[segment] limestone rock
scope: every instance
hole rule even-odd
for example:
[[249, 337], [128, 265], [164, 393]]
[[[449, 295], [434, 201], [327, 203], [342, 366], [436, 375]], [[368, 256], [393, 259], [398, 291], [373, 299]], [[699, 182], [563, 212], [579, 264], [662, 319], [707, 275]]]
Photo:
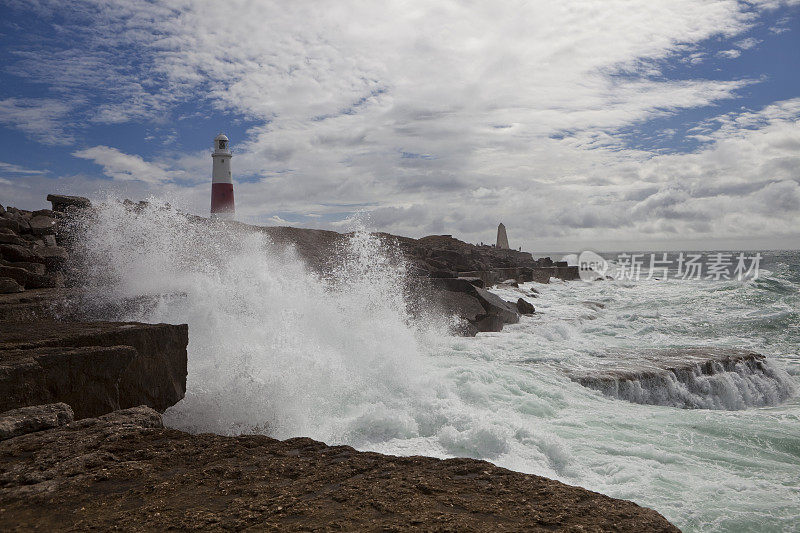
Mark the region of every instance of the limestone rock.
[[39, 405], [10, 410], [0, 413], [0, 441], [19, 436], [25, 434], [55, 428], [73, 422], [74, 414], [70, 406], [64, 403], [57, 403], [53, 404]]
[[0, 351], [0, 396], [0, 409], [6, 409], [55, 402], [64, 402], [74, 407], [77, 418], [100, 415], [121, 408], [119, 386], [125, 370], [137, 356], [136, 350], [128, 346], [102, 347], [94, 346], [77, 348], [46, 347]]
[[84, 309], [85, 303], [78, 297], [78, 293], [74, 289], [54, 288], [44, 288], [17, 293], [5, 294], [0, 295], [0, 323], [4, 321], [30, 321], [60, 317], [71, 317]]
[[13, 279], [8, 277], [0, 277], [0, 294], [5, 294], [16, 293], [24, 291], [24, 287], [17, 282]]
[[519, 315], [515, 305], [506, 302], [496, 295], [471, 283], [468, 278], [440, 278], [430, 280], [435, 287], [447, 291], [459, 292], [464, 293], [476, 299], [482, 306], [486, 315], [496, 316], [499, 320], [483, 320], [481, 325], [475, 324], [480, 331], [500, 331], [497, 328], [498, 322], [502, 326], [503, 323], [517, 323], [519, 320]]
[[48, 194], [47, 199], [52, 205], [53, 211], [58, 212], [65, 212], [70, 208], [75, 208], [82, 209], [91, 207], [91, 201], [85, 197]]
[[38, 235], [51, 234], [55, 233], [56, 221], [54, 218], [42, 215], [38, 215], [31, 218], [29, 222], [32, 234]]
[[46, 272], [46, 268], [44, 264], [40, 263], [26, 262], [19, 261], [13, 262], [0, 259], [0, 265], [7, 266], [24, 269], [24, 270], [38, 274], [43, 274]]
[[535, 310], [534, 306], [522, 298], [519, 298], [516, 304], [518, 311], [522, 314], [534, 314]]
[[25, 269], [14, 266], [10, 266], [0, 265], [0, 278], [10, 278], [22, 286], [25, 287], [28, 278], [29, 272]]
[[25, 245], [26, 241], [14, 233], [10, 232], [6, 233], [0, 231], [0, 244]]
[[348, 446], [329, 446], [304, 437], [278, 441], [262, 435], [227, 436], [189, 433], [163, 428], [158, 412], [139, 407], [79, 421], [50, 430], [31, 433], [0, 442], [0, 530], [82, 530], [161, 531], [174, 530], [365, 531], [602, 531], [670, 533], [679, 531], [654, 510], [538, 476], [509, 471], [485, 461], [463, 458], [442, 460], [428, 457], [398, 457], [358, 451]]
[[484, 288], [485, 287], [485, 283], [484, 282], [481, 278], [477, 277], [467, 277], [459, 276], [460, 279], [467, 281], [471, 284], [475, 286], [480, 288]]
[[59, 271], [42, 274], [32, 272], [28, 273], [25, 285], [26, 289], [55, 288], [64, 287], [65, 283], [63, 273]]
[[503, 322], [501, 318], [495, 315], [485, 315], [474, 323], [476, 329], [480, 332], [498, 332], [502, 331], [503, 326]]
[[0, 229], [8, 229], [17, 235], [20, 231], [20, 226], [18, 222], [9, 218], [2, 217], [0, 220]]
[[42, 257], [46, 259], [54, 259], [62, 261], [68, 259], [68, 254], [65, 248], [58, 246], [42, 246], [41, 248], [37, 249], [37, 253]]
[[26, 247], [21, 245], [7, 244], [0, 244], [0, 257], [6, 260], [14, 262], [34, 262], [43, 263], [45, 258]]
[[77, 417], [95, 416], [121, 408], [144, 405], [163, 410], [179, 401], [185, 394], [188, 333], [187, 325], [93, 322], [58, 322], [50, 320], [33, 320], [24, 322], [0, 321], [0, 410], [62, 401], [72, 406]]
[[477, 293], [478, 297], [488, 314], [497, 316], [505, 323], [515, 323], [519, 322], [519, 315], [514, 305], [507, 302], [498, 296], [488, 291], [476, 287], [475, 290]]

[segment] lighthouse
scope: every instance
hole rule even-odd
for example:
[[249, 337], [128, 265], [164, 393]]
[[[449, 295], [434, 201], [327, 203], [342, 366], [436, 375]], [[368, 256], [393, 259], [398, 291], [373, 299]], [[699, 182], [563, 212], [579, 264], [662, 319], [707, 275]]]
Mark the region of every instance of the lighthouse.
[[211, 206], [211, 217], [229, 219], [233, 218], [235, 212], [234, 203], [234, 198], [231, 169], [231, 162], [232, 154], [229, 147], [229, 140], [227, 136], [221, 133], [214, 138], [214, 149], [212, 155], [212, 183]]

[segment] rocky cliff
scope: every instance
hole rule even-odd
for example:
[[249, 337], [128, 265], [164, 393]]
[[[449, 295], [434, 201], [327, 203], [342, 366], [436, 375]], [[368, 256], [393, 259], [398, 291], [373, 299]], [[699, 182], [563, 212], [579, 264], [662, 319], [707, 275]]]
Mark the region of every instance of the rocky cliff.
[[77, 418], [96, 416], [122, 408], [144, 405], [163, 411], [183, 398], [186, 384], [188, 331], [186, 325], [75, 321], [75, 317], [87, 314], [79, 290], [64, 287], [66, 264], [71, 236], [62, 226], [64, 219], [91, 208], [86, 198], [50, 195], [53, 210], [26, 211], [0, 207], [0, 324], [0, 410], [60, 402], [69, 405]]
[[186, 386], [188, 329], [186, 325], [92, 322], [62, 322], [51, 320], [30, 321], [0, 321], [0, 411], [39, 404], [63, 402], [71, 406], [78, 418], [96, 416], [123, 408], [146, 405], [162, 411], [183, 398]]

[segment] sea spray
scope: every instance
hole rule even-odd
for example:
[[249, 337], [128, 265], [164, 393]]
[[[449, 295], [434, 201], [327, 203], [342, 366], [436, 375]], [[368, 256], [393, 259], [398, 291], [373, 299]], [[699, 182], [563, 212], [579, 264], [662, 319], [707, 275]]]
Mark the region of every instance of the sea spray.
[[[83, 285], [91, 294], [91, 299], [119, 312], [107, 318], [153, 322], [186, 322], [190, 325], [189, 368], [186, 399], [166, 413], [165, 422], [177, 428], [232, 434], [257, 431], [284, 438], [303, 434], [333, 442], [365, 442], [409, 435], [418, 431], [409, 407], [396, 402], [418, 401], [433, 391], [421, 382], [419, 338], [432, 324], [418, 325], [406, 313], [403, 293], [405, 269], [396, 254], [386, 253], [384, 242], [365, 231], [354, 232], [340, 251], [338, 264], [326, 279], [307, 270], [291, 248], [275, 246], [264, 233], [235, 224], [197, 220], [152, 200], [148, 206], [136, 210], [112, 200], [101, 204], [91, 220], [84, 222], [79, 257]], [[146, 297], [146, 305], [132, 307], [123, 303]]]

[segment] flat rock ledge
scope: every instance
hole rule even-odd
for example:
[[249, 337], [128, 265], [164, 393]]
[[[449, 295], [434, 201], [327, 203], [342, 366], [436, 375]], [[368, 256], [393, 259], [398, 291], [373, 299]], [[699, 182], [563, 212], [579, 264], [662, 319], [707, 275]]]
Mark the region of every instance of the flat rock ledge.
[[186, 392], [188, 326], [182, 325], [106, 322], [61, 322], [53, 320], [33, 320], [29, 321], [0, 321], [0, 411], [42, 404], [62, 402], [70, 406], [77, 419], [101, 415], [118, 409], [144, 405], [162, 411], [178, 402]]
[[696, 347], [661, 349], [617, 350], [600, 359], [596, 367], [568, 371], [568, 377], [584, 386], [601, 392], [607, 396], [635, 403], [677, 407], [733, 410], [781, 404], [797, 393], [792, 379], [786, 372], [771, 363], [765, 356], [748, 350], [734, 348]]
[[0, 530], [72, 531], [90, 529], [136, 531], [164, 530], [367, 531], [623, 531], [674, 532], [679, 531], [656, 511], [538, 476], [516, 473], [479, 460], [389, 456], [356, 450], [346, 446], [329, 446], [304, 437], [280, 441], [257, 435], [230, 437], [208, 434], [194, 435], [163, 427], [159, 413], [142, 406], [0, 441]]

